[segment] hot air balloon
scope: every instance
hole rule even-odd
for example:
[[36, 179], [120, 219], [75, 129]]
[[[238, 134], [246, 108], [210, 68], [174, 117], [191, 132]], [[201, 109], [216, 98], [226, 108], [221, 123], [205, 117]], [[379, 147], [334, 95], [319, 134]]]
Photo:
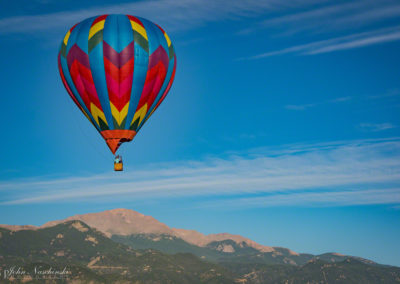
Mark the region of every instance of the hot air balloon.
[[[73, 26], [66, 34], [62, 41], [58, 57], [58, 66], [62, 81], [69, 95], [82, 112], [98, 131], [105, 140], [113, 155], [122, 143], [131, 141], [144, 124], [163, 101], [168, 93], [173, 82], [176, 68], [176, 57], [174, 48], [168, 35], [160, 26], [145, 19], [129, 15], [102, 15], [87, 19]], [[115, 166], [115, 170], [122, 170], [122, 158]]]

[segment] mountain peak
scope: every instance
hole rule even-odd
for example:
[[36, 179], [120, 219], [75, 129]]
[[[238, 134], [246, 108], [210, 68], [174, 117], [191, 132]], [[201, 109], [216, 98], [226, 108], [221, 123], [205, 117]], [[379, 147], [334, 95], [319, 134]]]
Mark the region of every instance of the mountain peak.
[[109, 237], [113, 235], [149, 234], [172, 234], [171, 229], [166, 225], [160, 222], [154, 218], [129, 209], [118, 208], [118, 209], [109, 210], [97, 213], [92, 213], [68, 217], [67, 219], [49, 222], [43, 225], [42, 227], [54, 226], [56, 224], [71, 220], [79, 220], [102, 232]]
[[80, 220], [102, 232], [109, 237], [113, 235], [120, 235], [124, 236], [136, 234], [169, 235], [175, 237], [180, 238], [189, 243], [197, 246], [204, 247], [213, 242], [228, 240], [232, 240], [240, 246], [244, 243], [248, 246], [263, 252], [270, 252], [274, 251], [274, 248], [261, 245], [247, 238], [237, 235], [227, 233], [223, 233], [206, 235], [194, 230], [170, 228], [166, 225], [151, 217], [130, 209], [119, 208], [96, 213], [92, 213], [80, 215], [76, 215], [63, 220], [48, 222], [41, 227], [46, 227], [53, 226], [59, 223], [71, 220]]
[[[50, 221], [39, 227], [32, 226], [28, 225], [24, 226], [18, 226], [2, 225], [0, 226], [14, 230], [34, 230], [40, 228], [52, 227], [58, 224], [73, 220], [79, 220], [103, 233], [108, 237], [115, 235], [126, 236], [139, 234], [158, 235], [167, 235], [182, 239], [188, 243], [198, 246], [204, 247], [213, 242], [219, 242], [227, 240], [231, 240], [240, 246], [246, 245], [262, 252], [272, 252], [276, 250], [272, 247], [262, 245], [242, 236], [225, 233], [212, 234], [206, 235], [194, 230], [171, 228], [165, 224], [160, 222], [154, 218], [130, 209], [118, 208], [95, 213], [91, 213], [72, 216], [62, 220]], [[293, 255], [297, 255], [297, 253], [287, 250]]]
[[[122, 208], [117, 208], [115, 209], [107, 210], [99, 213], [106, 213], [108, 212], [112, 214], [128, 215], [132, 215], [141, 216], [141, 217], [145, 216], [145, 215], [134, 210]], [[95, 212], [94, 214], [96, 214]]]

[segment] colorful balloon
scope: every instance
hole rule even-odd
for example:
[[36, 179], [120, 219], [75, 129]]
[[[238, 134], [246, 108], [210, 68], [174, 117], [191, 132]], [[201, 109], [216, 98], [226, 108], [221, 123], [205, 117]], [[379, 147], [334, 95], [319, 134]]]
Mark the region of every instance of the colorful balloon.
[[102, 135], [114, 155], [121, 143], [131, 141], [140, 129], [165, 98], [173, 83], [176, 67], [176, 55], [170, 39], [161, 27], [145, 19], [128, 15], [103, 15], [87, 19], [73, 26], [64, 37], [58, 56], [58, 63], [61, 79], [67, 91], [77, 106]]

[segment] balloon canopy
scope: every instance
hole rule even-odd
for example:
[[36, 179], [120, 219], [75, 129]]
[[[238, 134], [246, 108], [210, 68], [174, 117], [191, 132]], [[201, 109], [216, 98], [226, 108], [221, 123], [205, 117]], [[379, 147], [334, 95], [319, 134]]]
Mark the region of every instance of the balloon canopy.
[[165, 98], [172, 85], [176, 68], [176, 57], [172, 43], [166, 32], [160, 26], [145, 19], [128, 15], [103, 15], [87, 19], [73, 26], [66, 34], [62, 42], [58, 56], [58, 63], [60, 75], [64, 85], [71, 98], [106, 141], [112, 153], [116, 152], [121, 143], [131, 141], [136, 134]]

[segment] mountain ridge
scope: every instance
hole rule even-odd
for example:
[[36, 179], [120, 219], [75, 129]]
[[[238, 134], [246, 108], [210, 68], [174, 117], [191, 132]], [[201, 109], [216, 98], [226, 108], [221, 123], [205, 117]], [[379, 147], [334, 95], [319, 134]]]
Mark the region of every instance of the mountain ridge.
[[[368, 264], [353, 258], [347, 259], [333, 263], [322, 259], [314, 259], [300, 266], [285, 264], [252, 263], [237, 261], [230, 261], [217, 263], [207, 262], [189, 253], [165, 254], [159, 251], [151, 249], [135, 249], [110, 239], [101, 232], [91, 227], [79, 220], [71, 220], [52, 226], [31, 230], [27, 229], [16, 231], [0, 228], [0, 267], [1, 283], [93, 283], [126, 283], [147, 284], [174, 283], [185, 284], [216, 284], [241, 283], [245, 284], [308, 283], [400, 283], [400, 268], [396, 267]], [[13, 267], [19, 267], [25, 274], [19, 275], [10, 273]], [[63, 274], [50, 274], [42, 275], [40, 271], [67, 271]], [[233, 240], [224, 241], [236, 246]]]
[[[184, 229], [172, 228], [150, 216], [138, 212], [130, 209], [119, 208], [95, 213], [82, 214], [71, 216], [61, 220], [50, 221], [40, 226], [26, 225], [6, 225], [0, 224], [0, 227], [8, 228], [15, 231], [20, 230], [35, 230], [41, 228], [45, 228], [49, 227], [72, 220], [79, 220], [100, 231], [110, 238], [113, 235], [118, 235], [125, 236], [135, 234], [169, 235], [180, 238], [191, 244], [202, 247], [206, 247], [210, 243], [230, 239], [239, 244], [243, 242], [252, 247], [262, 252], [272, 252], [276, 250], [273, 247], [262, 245], [242, 236], [225, 233], [210, 234], [206, 235], [197, 231]], [[297, 255], [299, 254], [288, 249], [291, 254]]]
[[[26, 283], [85, 283], [152, 283], [156, 284], [163, 283], [234, 283], [230, 272], [215, 264], [205, 262], [190, 254], [183, 254], [169, 255], [153, 250], [135, 250], [127, 246], [112, 240], [99, 231], [78, 220], [72, 220], [52, 226], [30, 230], [11, 231], [5, 228], [0, 228], [0, 267], [1, 283]], [[68, 274], [59, 275], [50, 273], [44, 275], [36, 273], [36, 269], [43, 271], [58, 271], [67, 270]], [[26, 272], [22, 275], [12, 274], [10, 271], [17, 267]]]
[[26, 225], [4, 225], [0, 224], [0, 227], [8, 229], [12, 231], [29, 230], [36, 230], [48, 228], [74, 220], [80, 221], [97, 230], [109, 238], [135, 249], [156, 249], [164, 253], [170, 254], [181, 253], [191, 253], [203, 259], [217, 263], [227, 261], [236, 261], [256, 263], [303, 265], [313, 259], [322, 259], [329, 262], [335, 262], [342, 261], [350, 257], [354, 258], [369, 264], [376, 264], [372, 261], [367, 259], [340, 254], [335, 252], [318, 255], [314, 255], [306, 253], [298, 253], [286, 248], [265, 246], [243, 236], [226, 233], [211, 234], [207, 235], [194, 230], [172, 228], [152, 217], [130, 209], [118, 208], [95, 213], [81, 214], [68, 217], [64, 219], [51, 221], [47, 222], [40, 226]]

